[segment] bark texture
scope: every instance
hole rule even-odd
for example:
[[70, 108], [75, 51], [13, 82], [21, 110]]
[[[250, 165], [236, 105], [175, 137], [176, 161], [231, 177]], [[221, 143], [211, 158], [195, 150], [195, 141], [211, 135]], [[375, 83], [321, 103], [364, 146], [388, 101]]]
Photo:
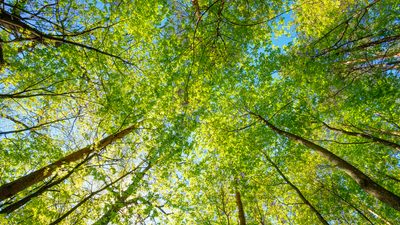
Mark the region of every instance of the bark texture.
[[376, 198], [398, 211], [400, 211], [400, 197], [397, 195], [381, 186], [357, 168], [348, 162], [331, 152], [327, 149], [312, 142], [302, 137], [280, 129], [272, 124], [267, 120], [261, 116], [255, 113], [251, 112], [249, 113], [254, 116], [264, 123], [268, 127], [276, 133], [284, 136], [314, 150], [326, 159], [343, 170], [347, 174], [365, 191]]
[[63, 166], [83, 159], [90, 154], [98, 150], [103, 148], [117, 140], [123, 138], [134, 130], [136, 126], [132, 124], [132, 126], [118, 132], [103, 139], [99, 142], [88, 146], [72, 153], [64, 157], [59, 160], [44, 167], [29, 174], [9, 183], [5, 184], [0, 187], [0, 201], [12, 197], [16, 194], [40, 182], [51, 176], [58, 169]]
[[241, 195], [239, 191], [237, 189], [235, 193], [236, 203], [238, 208], [238, 212], [239, 224], [242, 225], [246, 225], [246, 222], [244, 210], [241, 198]]

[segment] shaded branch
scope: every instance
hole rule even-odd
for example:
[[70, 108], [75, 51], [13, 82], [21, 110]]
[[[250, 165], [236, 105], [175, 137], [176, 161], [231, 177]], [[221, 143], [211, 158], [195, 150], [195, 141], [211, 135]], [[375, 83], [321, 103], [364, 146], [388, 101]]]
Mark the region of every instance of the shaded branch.
[[396, 143], [376, 137], [372, 135], [364, 133], [355, 132], [349, 131], [342, 129], [333, 127], [324, 122], [322, 122], [324, 126], [331, 130], [335, 131], [348, 135], [358, 137], [362, 137], [373, 141], [390, 147], [400, 151], [400, 145]]
[[285, 181], [288, 185], [292, 187], [303, 202], [305, 204], [309, 207], [318, 218], [321, 223], [325, 225], [329, 225], [329, 224], [324, 218], [321, 214], [305, 197], [298, 187], [291, 182], [283, 173], [280, 169], [264, 151], [262, 151], [260, 152], [264, 155], [266, 159], [275, 169]]
[[[79, 117], [79, 115], [71, 117], [70, 117], [58, 119], [56, 120], [50, 121], [33, 126], [29, 127], [24, 124], [25, 128], [23, 129], [8, 131], [0, 132], [0, 135], [4, 135], [14, 133], [18, 133], [26, 131], [32, 130], [45, 126], [59, 122], [68, 120]], [[23, 123], [18, 121], [19, 125], [20, 124]], [[14, 122], [14, 120], [10, 119], [11, 120]]]
[[44, 43], [45, 40], [51, 40], [57, 43], [62, 43], [72, 45], [86, 49], [91, 50], [104, 55], [117, 59], [127, 64], [134, 66], [138, 68], [136, 65], [120, 56], [107, 52], [101, 50], [91, 46], [65, 39], [61, 38], [48, 34], [42, 32], [26, 23], [22, 22], [22, 18], [18, 17], [19, 16], [12, 15], [5, 11], [1, 9], [0, 18], [0, 24], [3, 26], [20, 33], [20, 29], [29, 31], [29, 38], [27, 39], [39, 41], [40, 43]]
[[135, 168], [122, 176], [101, 188], [96, 191], [93, 192], [87, 196], [81, 201], [69, 210], [64, 214], [58, 218], [54, 221], [49, 224], [50, 225], [54, 225], [59, 223], [64, 219], [67, 217], [82, 205], [89, 200], [94, 196], [105, 190], [123, 179], [124, 178], [136, 171], [140, 166], [140, 165]]

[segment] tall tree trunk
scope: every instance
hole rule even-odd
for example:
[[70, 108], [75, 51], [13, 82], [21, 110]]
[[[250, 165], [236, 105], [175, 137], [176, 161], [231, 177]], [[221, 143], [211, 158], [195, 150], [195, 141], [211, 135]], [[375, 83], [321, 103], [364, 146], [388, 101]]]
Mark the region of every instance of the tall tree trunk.
[[39, 196], [51, 188], [59, 184], [70, 177], [80, 166], [84, 164], [91, 159], [94, 155], [90, 155], [78, 164], [64, 176], [56, 180], [57, 176], [56, 174], [48, 183], [47, 183], [34, 192], [8, 205], [2, 209], [1, 208], [0, 214], [8, 214], [13, 212], [27, 203], [32, 199], [38, 196]]
[[325, 225], [329, 225], [329, 224], [323, 217], [320, 213], [305, 197], [298, 187], [293, 184], [283, 173], [279, 168], [270, 158], [265, 152], [262, 152], [266, 159], [276, 170], [279, 174], [285, 181], [290, 186], [294, 189], [300, 198], [315, 214], [318, 218], [321, 223]]
[[387, 146], [395, 149], [400, 151], [400, 145], [396, 143], [386, 140], [379, 138], [369, 134], [356, 132], [349, 131], [342, 129], [333, 127], [323, 122], [324, 126], [331, 130], [339, 132], [344, 134], [358, 137], [362, 137]]
[[0, 187], [0, 201], [12, 197], [16, 194], [28, 188], [49, 177], [58, 169], [63, 166], [77, 161], [85, 158], [85, 157], [99, 149], [101, 149], [114, 142], [115, 141], [124, 137], [130, 133], [135, 129], [136, 125], [133, 125], [115, 134], [109, 136], [105, 138], [98, 142], [76, 151], [70, 154], [59, 160], [29, 174], [9, 183], [5, 184]]
[[369, 213], [370, 213], [375, 217], [379, 218], [381, 220], [386, 224], [389, 225], [393, 225], [393, 223], [392, 223], [381, 216], [375, 212], [371, 209], [368, 209]]
[[400, 212], [400, 197], [388, 190], [378, 184], [357, 168], [341, 158], [336, 155], [325, 148], [314, 143], [299, 136], [286, 131], [280, 129], [275, 126], [261, 116], [252, 112], [248, 112], [257, 118], [261, 121], [268, 127], [276, 133], [284, 136], [288, 138], [304, 145], [318, 152], [322, 156], [332, 163], [339, 167], [346, 173], [365, 191]]
[[238, 208], [238, 212], [239, 224], [242, 225], [246, 225], [245, 215], [243, 206], [240, 193], [237, 189], [235, 193], [236, 203]]
[[144, 170], [140, 172], [136, 178], [128, 187], [111, 207], [103, 216], [94, 223], [91, 225], [105, 225], [112, 221], [113, 219], [117, 217], [119, 211], [125, 207], [130, 203], [125, 201], [136, 191], [139, 184], [142, 179], [146, 173], [151, 167], [151, 166], [150, 162], [149, 164]]
[[202, 16], [201, 15], [200, 6], [198, 2], [198, 0], [191, 0], [192, 4], [195, 9], [195, 15], [197, 19], [197, 23], [199, 23], [201, 19]]

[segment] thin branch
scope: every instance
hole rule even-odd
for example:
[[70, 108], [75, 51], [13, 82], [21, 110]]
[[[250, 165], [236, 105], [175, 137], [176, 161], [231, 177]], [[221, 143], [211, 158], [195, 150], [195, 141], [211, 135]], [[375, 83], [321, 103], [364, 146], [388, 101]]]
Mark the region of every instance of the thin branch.
[[272, 160], [267, 154], [266, 152], [262, 151], [261, 152], [265, 157], [266, 159], [275, 169], [285, 181], [288, 184], [292, 187], [300, 198], [314, 213], [318, 218], [321, 223], [325, 225], [329, 225], [329, 224], [321, 214], [306, 198], [297, 186], [294, 185], [283, 173], [277, 165]]
[[45, 126], [55, 123], [64, 121], [79, 117], [79, 115], [76, 115], [76, 116], [64, 118], [58, 119], [51, 121], [45, 122], [34, 126], [28, 127], [30, 126], [25, 126], [25, 128], [23, 129], [8, 131], [0, 132], [0, 135], [4, 135], [14, 133], [18, 133], [30, 130], [32, 130]]
[[385, 140], [381, 138], [376, 137], [370, 134], [355, 132], [349, 131], [342, 129], [333, 127], [322, 121], [323, 125], [329, 129], [335, 131], [348, 135], [358, 137], [362, 137], [373, 141], [393, 148], [400, 151], [400, 145], [396, 143], [391, 141]]
[[0, 24], [6, 27], [11, 27], [11, 30], [14, 27], [18, 27], [29, 31], [31, 36], [32, 40], [36, 40], [42, 43], [45, 39], [54, 41], [60, 43], [68, 44], [80, 47], [86, 49], [94, 51], [99, 53], [119, 60], [129, 65], [131, 65], [138, 69], [140, 68], [129, 61], [125, 59], [120, 56], [107, 52], [101, 50], [91, 46], [65, 39], [61, 38], [48, 34], [46, 34], [31, 26], [23, 22], [20, 17], [12, 15], [7, 12], [2, 10], [0, 14]]

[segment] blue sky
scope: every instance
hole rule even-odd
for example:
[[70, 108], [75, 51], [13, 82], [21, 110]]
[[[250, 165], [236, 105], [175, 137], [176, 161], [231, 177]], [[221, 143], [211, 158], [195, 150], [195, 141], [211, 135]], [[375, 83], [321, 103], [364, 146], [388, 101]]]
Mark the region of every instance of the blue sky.
[[[274, 33], [271, 41], [273, 45], [278, 47], [281, 48], [294, 40], [295, 37], [296, 39], [296, 35], [294, 27], [291, 27], [290, 31], [289, 29], [290, 37], [289, 37], [285, 35], [277, 36], [276, 37]], [[293, 16], [292, 12], [288, 12], [282, 16], [284, 20], [284, 26], [281, 26], [279, 27], [283, 29], [285, 28], [283, 27], [288, 25], [288, 23], [293, 21]]]

